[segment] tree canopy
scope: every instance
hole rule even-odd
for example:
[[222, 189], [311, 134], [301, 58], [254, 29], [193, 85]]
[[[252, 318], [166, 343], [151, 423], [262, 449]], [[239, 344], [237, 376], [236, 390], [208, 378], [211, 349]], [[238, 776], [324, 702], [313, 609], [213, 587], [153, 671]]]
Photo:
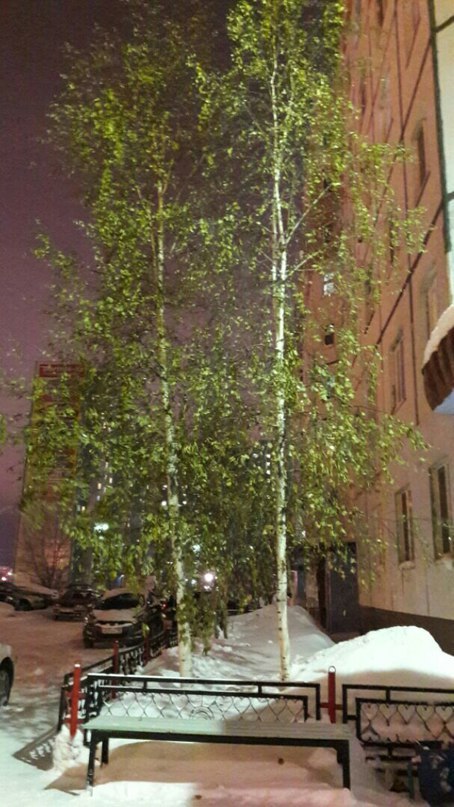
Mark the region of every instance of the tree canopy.
[[[153, 569], [163, 585], [177, 594], [181, 671], [190, 674], [191, 631], [200, 629], [190, 585], [206, 569], [216, 570], [218, 600], [276, 595], [281, 643], [281, 675], [290, 675], [286, 614], [289, 564], [296, 551], [308, 562], [316, 554], [341, 558], [363, 519], [357, 493], [381, 485], [397, 446], [412, 433], [394, 417], [376, 417], [374, 394], [379, 365], [374, 350], [364, 342], [361, 325], [365, 305], [383, 281], [389, 248], [388, 230], [376, 222], [392, 222], [393, 240], [409, 250], [418, 243], [413, 218], [400, 209], [386, 182], [390, 165], [405, 158], [401, 150], [366, 143], [355, 132], [342, 81], [340, 40], [345, 17], [342, 1], [238, 0], [227, 15], [227, 48], [207, 30], [202, 5], [194, 0], [180, 20], [177, 5], [134, 1], [130, 35], [118, 38], [98, 33], [86, 54], [70, 52], [63, 92], [51, 111], [51, 138], [67, 172], [75, 178], [87, 210], [80, 228], [88, 246], [86, 259], [61, 253], [44, 235], [37, 253], [56, 270], [53, 355], [63, 369], [52, 393], [38, 380], [27, 438], [29, 471], [23, 506], [56, 507], [62, 528], [75, 544], [88, 551], [95, 573], [111, 579], [121, 570], [138, 581]], [[366, 267], [359, 242], [372, 244]], [[212, 630], [213, 614], [202, 630]]]

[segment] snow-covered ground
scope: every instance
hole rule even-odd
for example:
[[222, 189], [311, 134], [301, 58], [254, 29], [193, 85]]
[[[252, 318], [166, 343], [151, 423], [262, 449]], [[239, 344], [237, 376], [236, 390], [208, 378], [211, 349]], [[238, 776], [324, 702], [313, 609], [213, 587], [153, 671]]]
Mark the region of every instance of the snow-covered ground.
[[[86, 665], [106, 656], [106, 650], [83, 649], [80, 623], [53, 622], [51, 612], [17, 613], [0, 604], [0, 640], [13, 645], [17, 655], [17, 676], [10, 703], [0, 714], [0, 781], [3, 785], [1, 803], [7, 807], [70, 807], [76, 795], [79, 807], [124, 807], [157, 804], [161, 807], [189, 807], [198, 803], [212, 807], [290, 807], [402, 807], [411, 803], [406, 795], [387, 792], [383, 781], [364, 762], [363, 752], [355, 740], [352, 744], [352, 792], [342, 788], [340, 769], [331, 750], [136, 742], [112, 742], [110, 765], [97, 769], [93, 796], [84, 790], [87, 756], [78, 736], [71, 746], [65, 729], [57, 740], [52, 769], [44, 771], [13, 756], [57, 722], [58, 685], [76, 661]], [[417, 686], [453, 687], [454, 657], [444, 654], [429, 634], [419, 628], [403, 627], [374, 632], [336, 645], [319, 630], [305, 611], [297, 607], [288, 610], [292, 653], [291, 677], [295, 681], [319, 680], [325, 683], [328, 668], [336, 666], [338, 684], [349, 682], [402, 684]], [[279, 669], [275, 611], [272, 605], [232, 619], [228, 639], [216, 639], [209, 654], [195, 653], [194, 677], [277, 680]], [[150, 664], [146, 672], [170, 676], [177, 672], [177, 651], [172, 648]]]

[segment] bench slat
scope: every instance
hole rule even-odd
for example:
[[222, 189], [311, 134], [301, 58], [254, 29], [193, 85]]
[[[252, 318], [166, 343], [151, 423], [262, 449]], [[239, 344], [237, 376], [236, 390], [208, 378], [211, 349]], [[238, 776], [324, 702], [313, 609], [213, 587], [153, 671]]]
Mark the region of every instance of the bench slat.
[[181, 734], [205, 737], [212, 735], [225, 736], [274, 737], [278, 738], [295, 737], [334, 740], [350, 739], [352, 735], [349, 728], [342, 724], [308, 723], [301, 722], [286, 724], [280, 724], [276, 722], [242, 721], [218, 721], [209, 719], [175, 718], [164, 719], [160, 718], [103, 716], [101, 715], [85, 724], [83, 729], [105, 732], [143, 732], [144, 735], [175, 734], [176, 739]]

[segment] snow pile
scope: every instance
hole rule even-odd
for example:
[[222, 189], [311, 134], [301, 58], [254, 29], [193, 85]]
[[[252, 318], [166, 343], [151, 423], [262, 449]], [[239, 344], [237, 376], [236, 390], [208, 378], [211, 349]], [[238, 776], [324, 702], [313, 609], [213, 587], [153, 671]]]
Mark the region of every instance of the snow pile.
[[74, 738], [70, 737], [69, 728], [64, 724], [58, 735], [53, 750], [53, 762], [55, 771], [62, 772], [76, 764], [83, 754], [84, 750], [83, 741], [83, 735], [81, 731], [77, 732]]
[[338, 683], [370, 683], [419, 687], [446, 688], [454, 688], [454, 657], [443, 652], [429, 632], [415, 626], [399, 626], [370, 632], [317, 653], [301, 668], [300, 673], [307, 680], [318, 680], [325, 675], [330, 667], [335, 667]]
[[[256, 611], [234, 617], [229, 622], [227, 637], [215, 639], [208, 654], [204, 654], [202, 644], [198, 646], [193, 658], [193, 678], [219, 678], [241, 680], [280, 680], [280, 668], [276, 610], [274, 605], [268, 605]], [[301, 608], [295, 607], [288, 610], [288, 618], [291, 652], [291, 679], [297, 681], [303, 681], [301, 673], [304, 665], [313, 654], [334, 647], [333, 641], [319, 629], [308, 613]], [[178, 675], [178, 648], [172, 648], [163, 655], [150, 663], [147, 672], [155, 674], [173, 676]]]
[[[53, 769], [44, 772], [13, 757], [14, 753], [43, 733], [43, 713], [47, 707], [51, 722], [55, 722], [57, 689], [48, 686], [37, 695], [26, 669], [38, 660], [38, 648], [46, 679], [56, 680], [63, 661], [68, 672], [75, 661], [96, 662], [97, 651], [82, 649], [80, 625], [54, 623], [45, 612], [32, 612], [1, 621], [0, 632], [14, 633], [14, 643], [20, 659], [11, 704], [5, 708], [0, 727], [0, 779], [7, 781], [11, 805], [25, 807], [70, 807], [76, 794], [80, 807], [120, 807], [158, 803], [162, 807], [190, 807], [199, 801], [207, 807], [372, 807], [410, 807], [408, 796], [389, 792], [373, 770], [364, 764], [364, 753], [355, 740], [352, 744], [352, 792], [341, 788], [341, 776], [335, 753], [328, 749], [230, 746], [182, 743], [157, 743], [112, 741], [109, 765], [96, 769], [94, 795], [84, 791], [88, 750], [82, 747], [80, 733], [72, 742], [66, 726], [56, 740]], [[418, 628], [400, 627], [373, 632], [336, 646], [301, 608], [288, 609], [293, 681], [326, 680], [329, 667], [336, 666], [338, 684], [346, 682], [454, 687], [454, 658], [443, 653], [429, 634]], [[229, 679], [277, 680], [279, 676], [279, 653], [275, 607], [271, 606], [231, 619], [228, 636], [216, 640], [207, 656], [200, 645], [194, 655], [194, 677]], [[178, 675], [177, 650], [172, 648], [146, 666], [146, 673], [168, 677]], [[32, 693], [35, 713], [24, 707]]]
[[454, 326], [454, 304], [448, 307], [441, 315], [435, 327], [431, 333], [425, 348], [424, 353], [422, 366], [425, 366], [439, 345], [442, 340]]

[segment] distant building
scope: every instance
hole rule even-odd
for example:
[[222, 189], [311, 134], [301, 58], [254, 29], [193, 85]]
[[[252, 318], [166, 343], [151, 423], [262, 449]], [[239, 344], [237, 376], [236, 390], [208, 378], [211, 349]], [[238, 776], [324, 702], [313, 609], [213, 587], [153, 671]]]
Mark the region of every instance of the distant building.
[[[62, 530], [59, 517], [58, 506], [52, 486], [55, 477], [67, 472], [75, 458], [65, 456], [42, 485], [42, 490], [36, 504], [22, 509], [20, 517], [16, 543], [14, 569], [16, 578], [42, 584], [54, 588], [59, 588], [68, 582], [70, 571], [72, 550], [71, 543]], [[58, 409], [59, 395], [59, 386], [63, 373], [70, 376], [77, 371], [76, 366], [58, 363], [39, 363], [36, 368], [36, 378], [43, 386], [41, 395], [35, 400], [30, 416], [31, 429], [36, 424], [44, 407], [56, 404]], [[24, 495], [34, 483], [34, 473], [33, 464], [28, 457], [25, 464], [23, 489]]]

